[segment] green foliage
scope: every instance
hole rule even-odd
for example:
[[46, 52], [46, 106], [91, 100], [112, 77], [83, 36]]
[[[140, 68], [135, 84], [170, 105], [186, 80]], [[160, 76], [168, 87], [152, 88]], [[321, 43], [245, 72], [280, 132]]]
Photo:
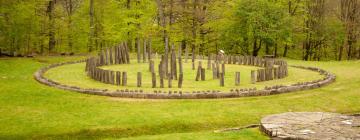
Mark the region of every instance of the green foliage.
[[[94, 46], [96, 50], [115, 45], [125, 40], [134, 52], [135, 38], [146, 39], [151, 39], [154, 52], [164, 52], [164, 44], [165, 30], [171, 44], [186, 46], [196, 49], [196, 53], [204, 54], [215, 53], [221, 48], [228, 53], [232, 53], [248, 55], [253, 54], [275, 54], [292, 58], [303, 58], [305, 53], [309, 53], [311, 60], [327, 60], [336, 59], [340, 47], [346, 47], [346, 35], [349, 34], [345, 21], [340, 20], [341, 9], [337, 6], [340, 2], [326, 1], [322, 5], [321, 0], [230, 0], [223, 1], [215, 0], [196, 1], [178, 0], [159, 0], [163, 5], [165, 24], [163, 28], [160, 24], [160, 9], [154, 0], [94, 0], [95, 22], [94, 33]], [[20, 54], [43, 53], [48, 54], [50, 25], [48, 9], [50, 0], [26, 0], [12, 1], [0, 0], [0, 46], [3, 51]], [[90, 30], [89, 0], [57, 0], [54, 10], [55, 22], [54, 29], [56, 46], [54, 52], [71, 52], [82, 53], [88, 50]], [[353, 57], [360, 54], [360, 50], [358, 38], [353, 38]], [[358, 27], [360, 17], [358, 13], [353, 27]], [[307, 44], [322, 44], [320, 45], [310, 45], [309, 49], [302, 47]], [[73, 4], [71, 13], [66, 2]], [[354, 33], [358, 33], [359, 28], [354, 28]]]

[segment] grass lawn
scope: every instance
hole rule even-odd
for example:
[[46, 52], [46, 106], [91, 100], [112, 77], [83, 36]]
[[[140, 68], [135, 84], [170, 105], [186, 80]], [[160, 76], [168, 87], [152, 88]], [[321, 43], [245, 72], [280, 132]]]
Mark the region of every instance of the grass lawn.
[[[230, 91], [230, 89], [241, 88], [251, 88], [255, 87], [261, 89], [266, 86], [283, 84], [284, 85], [292, 84], [298, 82], [305, 82], [319, 79], [324, 78], [319, 73], [307, 70], [297, 68], [289, 67], [289, 76], [283, 79], [275, 80], [253, 84], [251, 84], [251, 70], [255, 70], [260, 68], [251, 66], [235, 65], [226, 65], [225, 87], [219, 87], [219, 79], [212, 79], [212, 70], [206, 70], [206, 81], [195, 81], [196, 74], [196, 70], [191, 70], [191, 62], [187, 63], [184, 63], [184, 79], [182, 91], [192, 91], [213, 90]], [[85, 63], [66, 65], [54, 68], [49, 70], [45, 75], [47, 77], [53, 80], [64, 84], [77, 86], [85, 88], [90, 88], [109, 89], [113, 90], [120, 89], [137, 89], [137, 72], [142, 72], [142, 89], [146, 91], [152, 92], [155, 88], [152, 88], [151, 79], [151, 74], [148, 69], [148, 63], [143, 63], [137, 64], [134, 59], [131, 64], [105, 66], [101, 68], [116, 71], [126, 71], [128, 74], [128, 86], [122, 87], [102, 83], [94, 80], [88, 77], [84, 71]], [[235, 86], [235, 72], [241, 72], [241, 82], [240, 86]], [[173, 80], [173, 88], [171, 90], [181, 90], [177, 88], [177, 80]], [[157, 86], [160, 87], [158, 72], [157, 74]], [[169, 90], [168, 88], [163, 89], [161, 88], [156, 88], [156, 90]], [[165, 87], [167, 87], [167, 79], [165, 82]], [[158, 61], [156, 61], [155, 66], [158, 66]], [[154, 71], [158, 71], [157, 67]], [[204, 63], [207, 64], [206, 60]]]
[[[246, 129], [241, 131], [221, 133], [213, 133], [214, 130], [232, 127], [239, 127], [259, 123], [261, 117], [271, 114], [292, 111], [323, 111], [350, 114], [360, 112], [360, 61], [330, 62], [305, 62], [292, 60], [288, 61], [290, 65], [316, 66], [331, 72], [337, 75], [337, 81], [331, 85], [318, 89], [264, 97], [251, 97], [231, 99], [185, 100], [150, 100], [126, 99], [86, 95], [52, 88], [38, 83], [33, 79], [32, 74], [41, 67], [57, 62], [79, 59], [79, 57], [68, 57], [64, 58], [54, 57], [44, 57], [35, 59], [25, 58], [0, 59], [0, 139], [268, 139], [256, 129]], [[74, 73], [67, 73], [66, 77], [75, 77]], [[302, 75], [301, 77], [313, 77], [306, 75]]]

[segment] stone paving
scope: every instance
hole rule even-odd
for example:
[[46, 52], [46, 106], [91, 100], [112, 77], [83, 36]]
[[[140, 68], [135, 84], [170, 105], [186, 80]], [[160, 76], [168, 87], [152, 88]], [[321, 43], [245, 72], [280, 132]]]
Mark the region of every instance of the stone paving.
[[263, 132], [270, 136], [274, 139], [293, 139], [300, 140], [298, 139], [325, 140], [360, 140], [360, 116], [352, 116], [333, 113], [315, 112], [291, 112], [287, 113], [272, 115], [266, 117], [261, 120], [261, 125], [260, 127]]

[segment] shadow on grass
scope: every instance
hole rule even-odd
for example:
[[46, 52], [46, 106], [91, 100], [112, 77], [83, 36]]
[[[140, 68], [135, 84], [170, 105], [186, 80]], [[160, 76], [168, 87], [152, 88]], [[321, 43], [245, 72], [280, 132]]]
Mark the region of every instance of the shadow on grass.
[[57, 139], [83, 139], [90, 140], [112, 138], [122, 138], [139, 136], [148, 135], [156, 135], [176, 133], [184, 133], [193, 132], [204, 131], [212, 129], [208, 124], [183, 124], [179, 123], [181, 124], [158, 125], [146, 126], [130, 128], [118, 128], [90, 129], [84, 129], [76, 132], [72, 132], [59, 134], [33, 135], [35, 136], [29, 135], [26, 136], [22, 135], [0, 135], [0, 139], [3, 140], [28, 139], [45, 140], [52, 139], [50, 140]]

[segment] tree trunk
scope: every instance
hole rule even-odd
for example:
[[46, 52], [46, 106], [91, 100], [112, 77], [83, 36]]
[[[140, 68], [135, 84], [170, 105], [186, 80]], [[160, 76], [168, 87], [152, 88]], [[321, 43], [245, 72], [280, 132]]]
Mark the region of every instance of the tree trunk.
[[48, 44], [49, 48], [48, 48], [50, 53], [51, 52], [52, 52], [55, 47], [55, 26], [54, 11], [56, 0], [50, 0], [48, 4], [48, 9], [47, 11], [49, 19], [49, 42]]
[[[128, 38], [127, 36], [127, 43], [129, 48], [132, 53], [133, 50], [133, 46], [132, 41], [133, 37], [132, 39], [132, 33], [129, 31], [127, 34]], [[127, 0], [126, 4], [126, 8], [127, 10], [131, 10], [131, 0]], [[131, 22], [128, 22], [127, 25], [130, 26], [131, 26]]]
[[288, 49], [289, 46], [286, 44], [284, 48], [283, 57], [287, 57]]
[[344, 48], [346, 44], [346, 42], [344, 42], [344, 44], [340, 46], [339, 52], [338, 61], [341, 61], [342, 60], [343, 52]]
[[[196, 35], [197, 25], [197, 18], [196, 13], [197, 15], [197, 10], [198, 0], [194, 0], [193, 5], [193, 11], [192, 15], [193, 13], [192, 17], [193, 15], [192, 19], [193, 17], [192, 22], [192, 61], [194, 64], [195, 60], [195, 55], [196, 41], [197, 33]], [[195, 69], [195, 67], [192, 68]]]
[[69, 52], [71, 53], [73, 50], [72, 33], [72, 19], [71, 15], [69, 15], [68, 24], [68, 31], [69, 29], [68, 34], [68, 42]]
[[351, 60], [352, 56], [352, 52], [353, 46], [351, 39], [348, 39], [348, 50], [347, 59], [350, 60]]
[[94, 39], [95, 32], [94, 19], [94, 0], [91, 0], [89, 1], [90, 3], [89, 13], [90, 17], [90, 29], [89, 36], [88, 47], [88, 51], [91, 52], [93, 51]]
[[277, 44], [275, 44], [274, 53], [275, 58], [279, 57], [278, 56], [278, 48]]
[[258, 53], [261, 48], [262, 42], [261, 38], [259, 41], [259, 45], [257, 42], [257, 39], [255, 39], [253, 43], [253, 56], [258, 56]]
[[140, 44], [140, 40], [137, 36], [136, 40], [137, 54], [137, 62], [140, 63], [141, 57], [141, 52], [140, 47], [141, 49]]
[[270, 55], [270, 51], [269, 44], [267, 43], [265, 43], [265, 51], [266, 55]]

